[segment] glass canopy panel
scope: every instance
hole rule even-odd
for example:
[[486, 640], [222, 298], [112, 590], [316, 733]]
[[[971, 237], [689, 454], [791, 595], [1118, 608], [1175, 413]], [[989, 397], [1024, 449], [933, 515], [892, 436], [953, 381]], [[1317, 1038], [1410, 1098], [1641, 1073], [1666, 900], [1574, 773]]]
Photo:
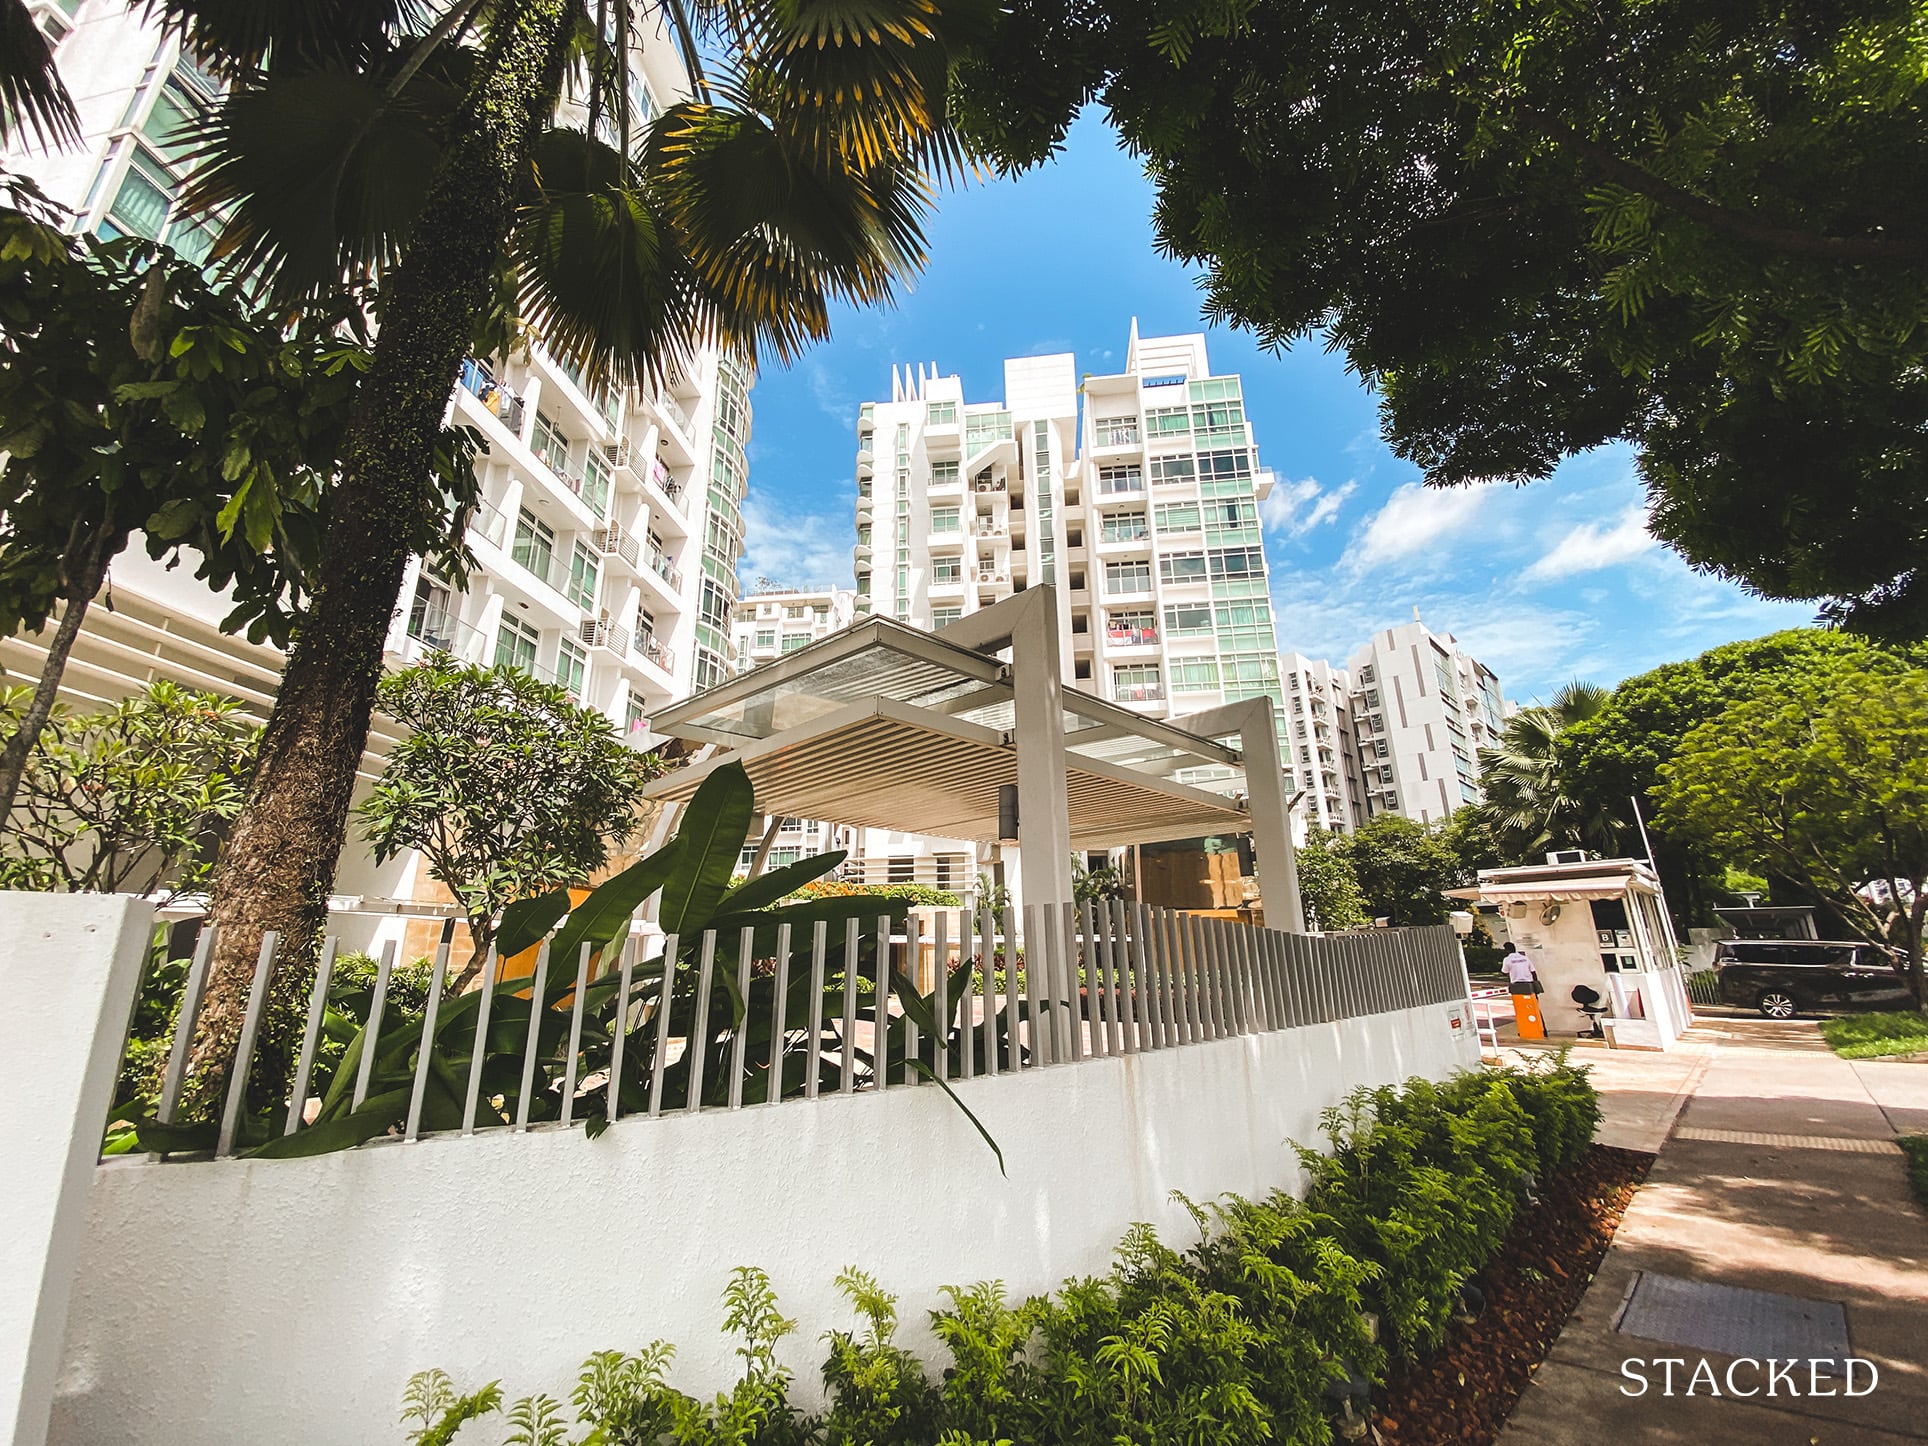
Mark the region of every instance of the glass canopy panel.
[[[758, 740], [815, 721], [849, 704], [881, 698], [923, 707], [935, 707], [983, 688], [983, 682], [944, 664], [918, 657], [884, 643], [875, 643], [839, 657], [827, 659], [801, 672], [773, 668], [769, 683], [739, 692], [734, 684], [715, 691], [731, 695], [702, 710], [677, 717], [681, 725]], [[737, 683], [754, 679], [753, 673]]]

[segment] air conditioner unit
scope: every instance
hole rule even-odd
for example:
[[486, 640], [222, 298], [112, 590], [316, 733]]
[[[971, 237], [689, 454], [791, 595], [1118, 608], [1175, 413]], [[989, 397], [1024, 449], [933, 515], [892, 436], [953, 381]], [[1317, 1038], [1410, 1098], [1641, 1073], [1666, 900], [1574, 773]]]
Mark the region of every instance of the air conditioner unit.
[[604, 444], [602, 448], [604, 459], [612, 468], [628, 468], [631, 462], [631, 442], [627, 437], [612, 443]]
[[1547, 864], [1554, 865], [1579, 864], [1587, 861], [1588, 855], [1584, 849], [1551, 850], [1546, 854]]

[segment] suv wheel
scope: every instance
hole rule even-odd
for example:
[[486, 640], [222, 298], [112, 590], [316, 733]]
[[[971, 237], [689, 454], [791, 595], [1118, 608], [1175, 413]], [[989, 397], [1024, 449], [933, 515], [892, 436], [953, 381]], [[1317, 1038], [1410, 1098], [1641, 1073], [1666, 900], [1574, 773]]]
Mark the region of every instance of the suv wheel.
[[1757, 1008], [1763, 1016], [1773, 1019], [1788, 1019], [1794, 1017], [1798, 1007], [1797, 1002], [1791, 994], [1780, 990], [1769, 990], [1761, 993], [1756, 1000]]

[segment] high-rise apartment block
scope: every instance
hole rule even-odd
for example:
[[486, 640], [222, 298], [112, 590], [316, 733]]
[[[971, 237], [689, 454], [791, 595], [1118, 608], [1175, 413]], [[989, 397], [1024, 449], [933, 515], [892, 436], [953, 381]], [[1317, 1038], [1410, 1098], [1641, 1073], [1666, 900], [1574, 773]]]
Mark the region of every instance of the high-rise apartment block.
[[1298, 794], [1302, 800], [1294, 814], [1295, 826], [1345, 834], [1365, 822], [1367, 816], [1361, 764], [1354, 732], [1351, 679], [1345, 669], [1292, 652], [1281, 659], [1286, 705], [1286, 729], [1282, 750], [1288, 777], [1288, 795]]
[[1505, 712], [1498, 677], [1464, 650], [1451, 634], [1436, 634], [1418, 620], [1374, 633], [1370, 641], [1351, 655], [1348, 668], [1352, 686], [1351, 712], [1368, 815], [1395, 812], [1425, 823], [1442, 821], [1462, 805], [1481, 801], [1479, 751], [1496, 745]]
[[1002, 401], [968, 402], [958, 378], [926, 369], [894, 375], [892, 398], [864, 405], [859, 424], [856, 572], [859, 609], [936, 629], [1026, 587], [1054, 582], [1060, 591], [1065, 677], [1076, 686], [1154, 716], [1174, 716], [1253, 695], [1283, 703], [1257, 506], [1273, 480], [1259, 465], [1237, 377], [1212, 374], [1203, 335], [1140, 338], [1134, 325], [1122, 373], [1078, 379], [1072, 354], [1008, 360]]
[[732, 634], [736, 670], [740, 672], [790, 653], [815, 640], [848, 627], [855, 617], [855, 595], [850, 589], [830, 587], [791, 589], [763, 586], [741, 600], [736, 606]]
[[[471, 662], [512, 664], [560, 684], [639, 738], [662, 704], [729, 675], [747, 473], [750, 374], [732, 357], [707, 349], [662, 385], [645, 390], [598, 387], [533, 340], [511, 356], [468, 361], [454, 395], [454, 419], [484, 437], [476, 469], [482, 497], [468, 536], [478, 564], [463, 592], [418, 567], [407, 577], [388, 651], [398, 663], [440, 648]], [[109, 237], [134, 234], [165, 243], [193, 261], [206, 258], [218, 225], [181, 207], [191, 159], [182, 127], [218, 101], [222, 87], [146, 9], [118, 0], [30, 0], [80, 113], [82, 142], [51, 154], [18, 148], [4, 160], [73, 212], [73, 228]], [[161, 576], [136, 548], [115, 565], [116, 613], [93, 609], [69, 672], [69, 692], [79, 697], [120, 697], [157, 672], [211, 686], [232, 675], [237, 696], [264, 712], [280, 661], [274, 653], [213, 629], [227, 603]], [[688, 78], [666, 33], [648, 28], [631, 54], [632, 93], [645, 110], [688, 92]], [[32, 638], [6, 644], [9, 669], [34, 668]], [[181, 633], [200, 640], [184, 653]]]

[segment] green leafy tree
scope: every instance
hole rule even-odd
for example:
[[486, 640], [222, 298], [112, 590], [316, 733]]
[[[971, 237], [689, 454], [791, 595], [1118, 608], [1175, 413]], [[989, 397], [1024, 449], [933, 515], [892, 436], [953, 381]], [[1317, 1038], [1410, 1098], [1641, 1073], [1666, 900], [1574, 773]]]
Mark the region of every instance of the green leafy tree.
[[576, 705], [566, 690], [515, 670], [468, 667], [440, 653], [384, 679], [377, 697], [382, 710], [408, 729], [358, 813], [378, 862], [418, 849], [431, 877], [449, 889], [463, 909], [474, 955], [452, 987], [459, 989], [482, 965], [501, 911], [510, 901], [585, 882], [642, 825], [641, 790], [667, 770], [659, 755], [631, 750], [601, 711]]
[[1463, 872], [1458, 855], [1442, 838], [1441, 831], [1396, 814], [1380, 814], [1349, 835], [1333, 839], [1329, 848], [1351, 866], [1370, 917], [1387, 917], [1395, 927], [1443, 923], [1451, 909], [1441, 890], [1462, 884]]
[[1708, 0], [1433, 4], [1418, 0], [1185, 0], [1161, 5], [1013, 0], [989, 49], [966, 73], [964, 125], [993, 152], [1043, 160], [1086, 102], [1096, 97], [1158, 186], [1154, 222], [1160, 250], [1205, 269], [1206, 313], [1279, 346], [1320, 330], [1380, 392], [1386, 439], [1437, 484], [1544, 479], [1563, 458], [1620, 437], [1638, 446], [1653, 530], [1690, 561], [1776, 598], [1821, 599], [1830, 615], [1897, 638], [1928, 633], [1928, 324], [1928, 145], [1921, 122], [1928, 42], [1917, 0], [1721, 4]]
[[1365, 898], [1351, 862], [1337, 848], [1338, 836], [1312, 829], [1304, 845], [1297, 850], [1296, 859], [1300, 889], [1308, 926], [1323, 930], [1342, 930], [1362, 927], [1369, 922]]
[[[209, 283], [199, 270], [145, 241], [68, 237], [27, 190], [13, 193], [26, 208], [0, 207], [0, 453], [0, 632], [40, 631], [57, 616], [33, 700], [16, 715], [0, 757], [0, 813], [5, 813], [53, 703], [73, 641], [110, 568], [138, 532], [154, 559], [194, 561], [197, 576], [234, 599], [224, 626], [283, 643], [309, 585], [327, 487], [369, 355], [364, 344], [335, 330], [336, 314], [316, 312], [293, 330]], [[466, 453], [445, 437], [441, 458], [466, 478]]]
[[[639, 26], [657, 21], [633, 0], [459, 0], [444, 4], [299, 0], [267, 7], [216, 0], [159, 0], [161, 9], [229, 83], [226, 98], [208, 129], [192, 202], [228, 216], [216, 253], [291, 299], [335, 293], [345, 278], [376, 272], [383, 282], [368, 401], [355, 414], [320, 549], [319, 587], [290, 652], [254, 783], [216, 880], [212, 912], [221, 934], [194, 1054], [195, 1090], [211, 1089], [231, 1056], [257, 940], [269, 928], [291, 941], [289, 976], [310, 968], [381, 671], [382, 647], [419, 523], [446, 515], [424, 480], [434, 439], [464, 357], [501, 341], [501, 299], [558, 354], [600, 380], [655, 379], [705, 343], [788, 359], [828, 331], [831, 304], [879, 302], [919, 263], [929, 170], [953, 168], [963, 156], [944, 119], [952, 53], [989, 15], [983, 0], [890, 0], [857, 13], [834, 4], [665, 5], [662, 15], [698, 76], [694, 95], [645, 125], [632, 111], [628, 75]], [[702, 74], [705, 53], [719, 64], [714, 84]]]
[[1483, 810], [1497, 847], [1517, 863], [1537, 862], [1548, 848], [1581, 846], [1609, 855], [1618, 851], [1625, 809], [1606, 812], [1569, 793], [1560, 771], [1556, 740], [1566, 728], [1597, 715], [1606, 704], [1609, 690], [1576, 680], [1561, 687], [1550, 704], [1521, 709], [1504, 723], [1497, 746], [1480, 751], [1481, 784], [1485, 795]]
[[1671, 761], [1660, 769], [1660, 819], [1666, 826], [1786, 876], [1802, 879], [1868, 936], [1904, 950], [1917, 1003], [1928, 1005], [1923, 985], [1922, 932], [1928, 905], [1928, 667], [1872, 674], [1840, 662], [1780, 694], [1737, 700], [1687, 734]]
[[[231, 699], [157, 680], [144, 692], [97, 712], [75, 712], [57, 703], [27, 760], [0, 845], [0, 888], [172, 896], [204, 885], [220, 834], [240, 807], [259, 732]], [[32, 689], [0, 689], [0, 715], [13, 727], [32, 704]]]
[[[1685, 735], [1735, 701], [1780, 695], [1813, 674], [1843, 669], [1874, 673], [1905, 671], [1925, 655], [1920, 648], [1888, 648], [1830, 631], [1802, 628], [1715, 648], [1690, 660], [1665, 665], [1621, 682], [1597, 715], [1564, 729], [1556, 741], [1557, 768], [1565, 789], [1588, 811], [1609, 815], [1637, 798], [1648, 811], [1664, 765], [1674, 757]], [[1649, 829], [1656, 860], [1678, 925], [1698, 923], [1722, 886], [1727, 861], [1703, 838], [1678, 835], [1662, 823]]]

